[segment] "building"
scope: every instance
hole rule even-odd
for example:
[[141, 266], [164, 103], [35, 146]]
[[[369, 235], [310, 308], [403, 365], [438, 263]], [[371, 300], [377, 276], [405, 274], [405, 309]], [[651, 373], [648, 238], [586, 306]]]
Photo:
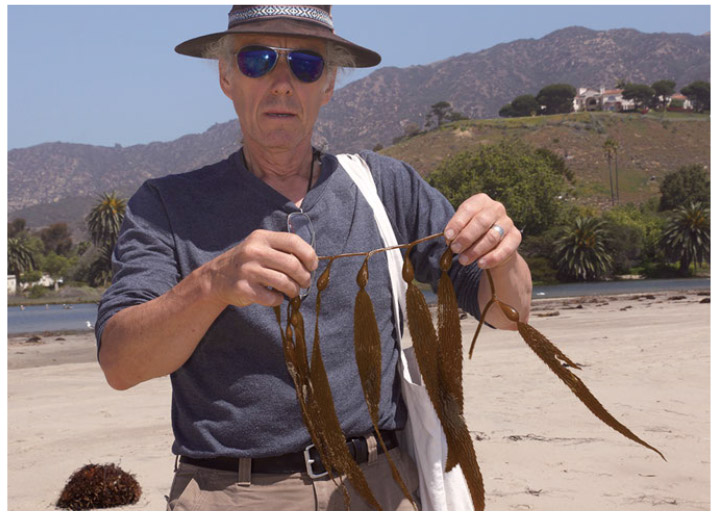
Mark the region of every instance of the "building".
[[[672, 109], [677, 109], [681, 108], [683, 110], [687, 111], [691, 111], [693, 108], [691, 101], [687, 97], [680, 93], [675, 93], [669, 98], [668, 107]], [[677, 100], [676, 104], [680, 104], [682, 107], [673, 106], [671, 104]]]
[[573, 101], [574, 111], [610, 111], [617, 112], [633, 110], [635, 107], [634, 101], [625, 99], [622, 96], [623, 89], [612, 89], [608, 90], [602, 87], [598, 90], [585, 87], [581, 87], [577, 89], [577, 94]]

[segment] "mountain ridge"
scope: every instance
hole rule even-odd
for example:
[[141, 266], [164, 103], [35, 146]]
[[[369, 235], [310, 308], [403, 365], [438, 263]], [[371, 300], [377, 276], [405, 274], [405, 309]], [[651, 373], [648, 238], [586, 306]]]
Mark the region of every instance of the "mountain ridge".
[[[571, 26], [554, 31], [540, 38], [514, 40], [475, 52], [468, 52], [428, 64], [405, 67], [384, 67], [337, 90], [331, 102], [323, 108], [315, 127], [315, 144], [333, 153], [387, 146], [411, 123], [421, 126], [432, 103], [445, 100], [452, 103], [454, 109], [473, 119], [495, 118], [500, 107], [519, 95], [536, 92], [545, 85], [564, 82], [579, 86], [612, 86], [619, 79], [648, 84], [660, 79], [673, 79], [677, 84], [677, 90], [693, 81], [710, 77], [710, 36], [679, 33], [644, 33], [630, 28], [598, 31], [579, 26]], [[31, 226], [51, 224], [28, 215], [28, 208], [61, 204], [68, 197], [92, 199], [102, 192], [114, 190], [129, 196], [145, 179], [191, 170], [224, 158], [239, 147], [240, 133], [237, 120], [214, 124], [205, 131], [182, 136], [172, 141], [124, 146], [94, 146], [86, 144], [54, 142], [10, 150], [8, 154], [8, 212], [12, 217], [23, 213]], [[66, 220], [77, 221], [79, 215], [68, 212]], [[62, 212], [53, 210], [54, 218]]]

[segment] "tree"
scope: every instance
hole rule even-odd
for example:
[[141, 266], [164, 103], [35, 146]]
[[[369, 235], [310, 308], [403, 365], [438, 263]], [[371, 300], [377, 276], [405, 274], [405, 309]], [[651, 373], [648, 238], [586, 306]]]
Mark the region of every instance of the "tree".
[[19, 276], [21, 273], [35, 269], [35, 262], [30, 249], [27, 244], [26, 240], [15, 237], [8, 238], [8, 274]]
[[8, 223], [8, 238], [13, 238], [18, 237], [26, 231], [26, 220], [22, 218], [15, 218], [12, 222]]
[[517, 97], [509, 104], [503, 106], [499, 112], [499, 116], [504, 117], [518, 117], [533, 116], [540, 113], [540, 105], [534, 95], [525, 94]]
[[45, 228], [40, 231], [40, 237], [43, 241], [45, 254], [52, 252], [61, 255], [67, 255], [70, 251], [72, 247], [72, 238], [67, 224], [63, 222], [64, 223], [55, 223]]
[[536, 97], [537, 101], [540, 105], [545, 106], [544, 113], [546, 114], [569, 113], [573, 111], [573, 103], [576, 93], [576, 89], [572, 86], [568, 84], [554, 84], [543, 87]]
[[112, 277], [111, 256], [112, 258], [113, 247], [110, 247], [107, 243], [96, 250], [96, 255], [90, 266], [87, 274], [90, 285], [94, 287], [102, 286], [110, 282]]
[[58, 254], [51, 250], [42, 260], [40, 267], [41, 267], [42, 271], [47, 273], [54, 278], [65, 277], [72, 266], [72, 261], [66, 257]]
[[432, 105], [429, 112], [426, 117], [426, 126], [429, 127], [433, 124], [434, 118], [436, 122], [435, 126], [440, 127], [444, 122], [448, 122], [466, 119], [468, 118], [461, 113], [453, 111], [451, 103], [443, 100]]
[[660, 184], [660, 189], [661, 195], [658, 210], [660, 211], [673, 210], [680, 206], [688, 204], [691, 202], [699, 202], [709, 207], [710, 201], [710, 181], [709, 172], [701, 164], [691, 164], [680, 168], [674, 172], [668, 173]]
[[629, 273], [631, 268], [655, 261], [655, 246], [653, 246], [653, 234], [659, 235], [662, 231], [663, 219], [656, 213], [656, 204], [652, 203], [655, 208], [651, 208], [647, 203], [639, 206], [630, 203], [604, 211], [601, 216], [604, 223], [603, 228], [606, 234], [606, 248], [612, 260], [612, 273], [623, 274]]
[[638, 84], [628, 83], [623, 90], [622, 95], [624, 99], [632, 100], [635, 102], [636, 108], [647, 107], [655, 96], [655, 90], [649, 86], [644, 84]]
[[703, 81], [694, 81], [693, 83], [681, 89], [681, 93], [690, 99], [696, 112], [710, 111], [710, 83]]
[[562, 236], [555, 242], [556, 252], [556, 258], [559, 274], [564, 280], [578, 280], [585, 281], [598, 279], [610, 269], [611, 259], [606, 247], [606, 234], [603, 228], [603, 223], [596, 218], [589, 216], [576, 218], [572, 225], [565, 227]]
[[615, 201], [613, 181], [612, 168], [612, 163], [614, 155], [616, 151], [617, 146], [617, 142], [611, 138], [607, 138], [602, 147], [605, 154], [608, 165], [608, 171], [609, 181], [611, 193], [611, 204], [614, 205]]
[[656, 105], [661, 104], [663, 110], [665, 110], [667, 105], [668, 98], [674, 93], [674, 89], [676, 85], [675, 81], [667, 80], [661, 80], [652, 84], [651, 87], [655, 92], [655, 101]]
[[692, 202], [676, 209], [666, 225], [662, 238], [661, 243], [670, 259], [680, 261], [679, 273], [684, 276], [688, 275], [690, 263], [694, 263], [696, 269], [697, 264], [709, 259], [710, 245], [710, 226], [709, 209], [700, 202]]
[[[614, 162], [615, 182], [614, 186], [615, 188], [615, 196], [617, 204], [620, 204], [619, 193], [619, 184], [618, 161], [618, 157], [617, 153], [620, 147], [618, 142], [610, 137], [608, 137], [603, 145], [603, 149], [605, 152], [609, 165], [609, 169], [611, 169], [611, 162]], [[613, 185], [612, 177], [610, 177], [611, 195], [612, 198]], [[613, 206], [615, 203], [615, 199], [612, 200]]]
[[99, 247], [109, 243], [113, 248], [116, 241], [126, 208], [126, 200], [119, 197], [114, 191], [110, 193], [104, 193], [99, 197], [98, 202], [91, 210], [86, 219], [91, 240], [95, 246]]
[[116, 193], [105, 193], [99, 197], [98, 203], [91, 210], [86, 219], [92, 242], [99, 251], [99, 255], [90, 267], [90, 284], [94, 286], [102, 285], [111, 279], [111, 255], [117, 240], [126, 208], [126, 200], [118, 197]]
[[436, 127], [440, 126], [451, 110], [451, 104], [446, 101], [441, 101], [432, 105], [427, 115], [426, 120], [427, 126], [431, 126], [434, 118], [436, 121]]
[[455, 207], [474, 194], [482, 192], [503, 203], [517, 226], [527, 234], [539, 233], [554, 223], [559, 216], [563, 207], [558, 197], [565, 194], [569, 187], [565, 164], [549, 150], [537, 150], [517, 139], [501, 141], [495, 144], [483, 146], [444, 159], [428, 178], [429, 183], [441, 191]]
[[512, 106], [511, 103], [509, 103], [504, 105], [500, 108], [498, 113], [499, 117], [508, 118], [517, 116], [514, 111]]

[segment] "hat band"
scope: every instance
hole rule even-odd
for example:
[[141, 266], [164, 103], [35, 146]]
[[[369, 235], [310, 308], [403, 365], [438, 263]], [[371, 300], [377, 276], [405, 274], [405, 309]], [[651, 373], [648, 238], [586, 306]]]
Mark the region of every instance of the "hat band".
[[323, 10], [309, 6], [292, 6], [270, 5], [254, 6], [235, 11], [229, 13], [229, 28], [242, 23], [264, 19], [270, 19], [280, 17], [289, 17], [312, 21], [320, 24], [328, 28], [333, 31], [333, 23], [330, 15]]

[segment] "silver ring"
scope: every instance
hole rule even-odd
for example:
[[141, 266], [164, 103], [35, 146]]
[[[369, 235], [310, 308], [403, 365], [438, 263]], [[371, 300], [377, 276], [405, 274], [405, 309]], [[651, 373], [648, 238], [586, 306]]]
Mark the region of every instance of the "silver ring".
[[498, 224], [494, 224], [491, 228], [491, 230], [495, 230], [499, 235], [499, 239], [502, 239], [505, 233], [504, 229], [499, 225]]

